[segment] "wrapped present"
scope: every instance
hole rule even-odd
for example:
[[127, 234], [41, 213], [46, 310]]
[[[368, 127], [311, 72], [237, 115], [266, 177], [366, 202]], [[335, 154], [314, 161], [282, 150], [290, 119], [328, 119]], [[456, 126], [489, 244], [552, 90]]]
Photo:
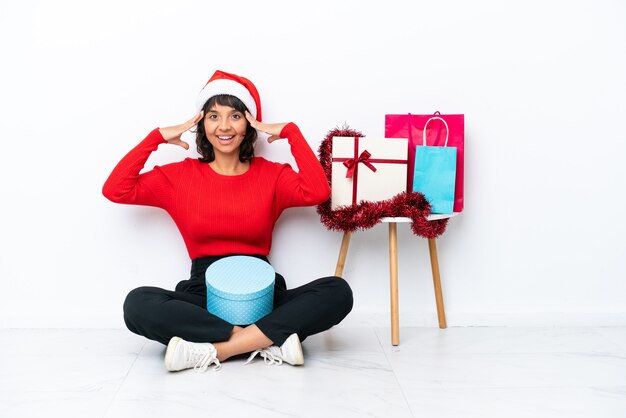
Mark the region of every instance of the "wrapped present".
[[389, 199], [406, 190], [408, 153], [408, 138], [334, 137], [332, 141], [332, 173], [331, 180], [332, 190], [331, 201], [333, 210], [340, 206], [357, 204], [361, 201], [380, 201]]

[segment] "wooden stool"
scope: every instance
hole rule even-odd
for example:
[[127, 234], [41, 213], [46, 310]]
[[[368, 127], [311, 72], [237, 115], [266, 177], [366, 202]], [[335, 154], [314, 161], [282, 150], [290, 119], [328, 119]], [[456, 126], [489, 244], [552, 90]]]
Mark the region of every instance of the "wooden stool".
[[[389, 223], [389, 244], [390, 266], [390, 294], [391, 316], [391, 337], [392, 345], [397, 346], [400, 340], [399, 333], [399, 314], [398, 291], [397, 229], [397, 223], [409, 223], [413, 221], [410, 218], [398, 217], [381, 218], [381, 222]], [[436, 245], [436, 239], [428, 239], [430, 257], [434, 286], [439, 326], [442, 329], [447, 328], [442, 292]], [[335, 276], [342, 277], [344, 267], [351, 236], [351, 232], [344, 232], [335, 272]], [[457, 215], [457, 212], [452, 214], [430, 215], [427, 220], [446, 219]]]

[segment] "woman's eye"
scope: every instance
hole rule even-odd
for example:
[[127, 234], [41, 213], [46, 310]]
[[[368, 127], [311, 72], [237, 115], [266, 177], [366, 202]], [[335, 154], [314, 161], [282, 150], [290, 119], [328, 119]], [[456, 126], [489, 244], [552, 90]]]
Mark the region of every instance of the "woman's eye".
[[215, 120], [217, 119], [217, 115], [213, 114], [209, 115], [208, 117], [210, 118], [208, 119]]
[[239, 114], [233, 114], [232, 117], [236, 120], [241, 119], [241, 115]]

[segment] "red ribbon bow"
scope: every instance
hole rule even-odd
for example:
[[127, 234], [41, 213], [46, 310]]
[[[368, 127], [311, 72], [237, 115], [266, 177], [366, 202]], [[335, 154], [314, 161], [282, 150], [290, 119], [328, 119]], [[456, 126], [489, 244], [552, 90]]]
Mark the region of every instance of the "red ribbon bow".
[[354, 174], [357, 164], [361, 163], [365, 164], [368, 168], [374, 172], [378, 170], [368, 161], [371, 155], [367, 150], [364, 150], [357, 159], [353, 158], [347, 160], [343, 162], [344, 166], [348, 168], [346, 174], [346, 178], [352, 178]]

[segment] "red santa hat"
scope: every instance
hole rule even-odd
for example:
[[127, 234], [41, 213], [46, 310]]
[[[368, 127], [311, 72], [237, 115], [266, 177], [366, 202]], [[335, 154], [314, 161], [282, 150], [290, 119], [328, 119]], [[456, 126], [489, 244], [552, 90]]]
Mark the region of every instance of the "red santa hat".
[[261, 122], [262, 117], [260, 97], [256, 88], [252, 82], [246, 78], [217, 70], [202, 89], [197, 97], [196, 104], [197, 112], [201, 111], [206, 102], [212, 97], [218, 95], [223, 94], [235, 96], [244, 103], [254, 118]]

